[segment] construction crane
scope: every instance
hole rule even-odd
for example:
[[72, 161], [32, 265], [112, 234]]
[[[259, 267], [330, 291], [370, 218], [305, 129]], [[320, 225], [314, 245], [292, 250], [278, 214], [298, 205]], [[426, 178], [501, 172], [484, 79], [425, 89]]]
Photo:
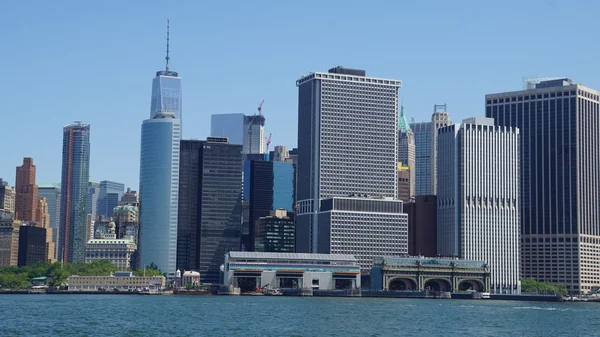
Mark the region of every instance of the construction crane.
[[270, 133], [267, 139], [266, 135], [265, 137], [264, 137], [266, 141], [266, 153], [269, 153], [269, 147], [271, 143], [271, 141], [272, 133]]
[[250, 121], [248, 127], [248, 154], [252, 153], [252, 127], [255, 121], [258, 116], [262, 116], [261, 111], [262, 113], [262, 107], [264, 102], [264, 98], [259, 105], [258, 105], [257, 111], [258, 109], [258, 115], [254, 114], [254, 115]]

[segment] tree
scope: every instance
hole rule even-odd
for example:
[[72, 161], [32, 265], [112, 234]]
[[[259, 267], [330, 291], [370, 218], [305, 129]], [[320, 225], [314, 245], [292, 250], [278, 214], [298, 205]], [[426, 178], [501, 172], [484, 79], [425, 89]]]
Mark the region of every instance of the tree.
[[566, 287], [562, 284], [554, 284], [547, 282], [540, 282], [532, 278], [521, 280], [521, 293], [538, 294], [552, 294], [556, 295], [567, 296], [568, 294]]
[[137, 276], [144, 276], [148, 277], [157, 276], [164, 276], [164, 274], [156, 265], [152, 263], [152, 264], [146, 267], [145, 269], [141, 268], [134, 271], [134, 275]]
[[23, 289], [27, 288], [30, 284], [28, 274], [24, 273], [13, 274], [9, 273], [2, 273], [0, 276], [0, 289]]

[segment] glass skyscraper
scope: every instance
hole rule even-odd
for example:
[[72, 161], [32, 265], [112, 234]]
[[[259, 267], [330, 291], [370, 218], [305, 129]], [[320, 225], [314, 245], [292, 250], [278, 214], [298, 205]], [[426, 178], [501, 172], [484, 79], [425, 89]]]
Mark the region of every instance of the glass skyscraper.
[[118, 204], [120, 199], [124, 192], [125, 188], [124, 184], [116, 182], [110, 181], [101, 181], [99, 184], [99, 190], [97, 200], [96, 214], [101, 216], [108, 217], [113, 217], [113, 210]]
[[244, 135], [248, 131], [244, 129], [244, 123], [245, 117], [243, 113], [232, 113], [228, 114], [215, 114], [211, 115], [211, 132], [210, 136], [219, 137], [227, 137], [229, 144], [243, 145], [246, 137]]
[[154, 264], [170, 278], [175, 277], [176, 267], [178, 200], [179, 176], [179, 148], [181, 136], [181, 114], [182, 100], [181, 79], [177, 72], [169, 70], [169, 57], [167, 48], [166, 66], [165, 70], [158, 71], [153, 81], [152, 89], [150, 118], [143, 122], [141, 132], [140, 177], [140, 221], [139, 246], [140, 268]]
[[244, 179], [243, 198], [244, 202], [248, 204], [248, 236], [244, 235], [245, 239], [244, 245], [247, 251], [254, 251], [255, 237], [256, 236], [255, 227], [256, 220], [260, 218], [269, 216], [271, 211], [282, 209], [290, 212], [294, 211], [295, 197], [295, 165], [290, 162], [274, 162], [268, 161], [246, 160], [244, 163]]
[[86, 236], [87, 210], [87, 198], [89, 175], [90, 151], [90, 125], [79, 122], [75, 122], [63, 128], [63, 138], [61, 192], [60, 223], [60, 241], [58, 247], [60, 260], [67, 263], [84, 261], [84, 251], [87, 240]]
[[[57, 246], [59, 242], [60, 233], [59, 229], [60, 225], [60, 213], [61, 193], [60, 188], [58, 184], [43, 184], [43, 183], [38, 186], [38, 196], [41, 198], [45, 198], [48, 206], [48, 213], [50, 217], [50, 226], [52, 229], [52, 240]], [[55, 254], [54, 259], [59, 260], [57, 255], [59, 250], [55, 250]]]

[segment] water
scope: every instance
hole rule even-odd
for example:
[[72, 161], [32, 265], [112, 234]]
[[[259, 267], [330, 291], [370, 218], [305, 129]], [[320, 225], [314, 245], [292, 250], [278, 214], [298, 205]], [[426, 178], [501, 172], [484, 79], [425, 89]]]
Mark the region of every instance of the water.
[[149, 296], [127, 295], [0, 295], [0, 336], [345, 336], [576, 336], [600, 335], [600, 303], [554, 303], [475, 300], [389, 299], [353, 298], [321, 298], [226, 296]]

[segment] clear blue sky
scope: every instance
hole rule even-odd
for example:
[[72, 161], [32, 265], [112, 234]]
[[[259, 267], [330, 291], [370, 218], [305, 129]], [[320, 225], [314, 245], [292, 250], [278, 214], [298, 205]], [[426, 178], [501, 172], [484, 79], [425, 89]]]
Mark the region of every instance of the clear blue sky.
[[296, 146], [297, 92], [294, 80], [311, 71], [324, 71], [336, 65], [366, 69], [368, 75], [403, 80], [402, 96], [408, 116], [420, 121], [429, 119], [434, 103], [447, 103], [453, 121], [484, 113], [484, 94], [520, 89], [523, 76], [565, 76], [593, 88], [600, 89], [600, 44], [598, 40], [600, 1], [390, 1], [164, 1], [4, 1], [0, 2], [2, 41], [0, 56], [3, 78], [0, 82], [2, 153], [0, 161], [0, 176], [14, 184], [15, 168], [25, 156], [33, 157], [38, 171], [38, 182], [59, 182], [61, 173], [62, 127], [76, 119], [91, 123], [91, 176], [96, 180], [115, 180], [137, 189], [139, 169], [140, 123], [149, 116], [151, 83], [156, 71], [164, 68], [165, 30], [167, 16], [171, 19], [171, 67], [183, 77], [183, 138], [203, 139], [209, 134], [211, 113], [252, 112], [263, 98], [267, 132], [273, 132], [273, 145]]

